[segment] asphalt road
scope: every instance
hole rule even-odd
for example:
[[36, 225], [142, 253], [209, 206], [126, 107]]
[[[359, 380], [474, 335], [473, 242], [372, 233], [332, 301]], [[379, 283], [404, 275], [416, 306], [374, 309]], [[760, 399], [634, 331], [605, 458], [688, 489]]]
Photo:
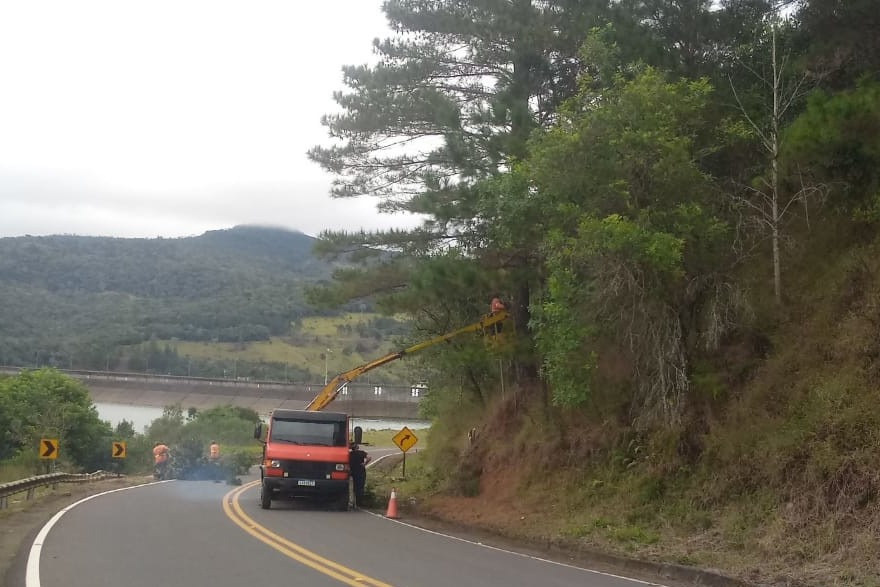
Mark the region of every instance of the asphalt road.
[[271, 511], [258, 508], [258, 485], [249, 478], [238, 488], [207, 482], [171, 482], [152, 484], [98, 496], [66, 511], [31, 551], [27, 587], [128, 586], [240, 587], [254, 585], [304, 586], [371, 585], [375, 587], [524, 586], [634, 587], [646, 584], [486, 547], [416, 528], [363, 511], [332, 512], [306, 504], [273, 503]]

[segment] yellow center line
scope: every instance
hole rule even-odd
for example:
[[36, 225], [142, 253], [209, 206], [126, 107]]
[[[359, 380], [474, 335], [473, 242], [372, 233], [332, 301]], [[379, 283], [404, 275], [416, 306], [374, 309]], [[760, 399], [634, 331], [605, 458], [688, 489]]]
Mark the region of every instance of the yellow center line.
[[223, 498], [223, 509], [227, 517], [246, 532], [271, 547], [285, 555], [321, 573], [353, 586], [393, 587], [391, 585], [365, 575], [319, 555], [271, 531], [267, 528], [259, 524], [245, 513], [240, 504], [239, 499], [242, 493], [251, 488], [259, 485], [260, 481], [254, 481], [229, 492]]

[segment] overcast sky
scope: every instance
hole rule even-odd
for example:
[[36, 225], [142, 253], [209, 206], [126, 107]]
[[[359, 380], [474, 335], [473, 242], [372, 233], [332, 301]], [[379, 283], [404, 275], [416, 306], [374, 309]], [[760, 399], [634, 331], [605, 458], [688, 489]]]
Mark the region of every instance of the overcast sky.
[[341, 65], [371, 61], [371, 39], [389, 35], [378, 0], [205, 0], [135, 1], [45, 0], [0, 2], [0, 236], [67, 234], [131, 237], [187, 236], [240, 224], [270, 224], [315, 235], [323, 229], [366, 229], [416, 225], [414, 217], [376, 213], [376, 198], [333, 200], [327, 194], [331, 177], [306, 158], [305, 151], [316, 144], [329, 142], [319, 117], [335, 109], [331, 92], [342, 89]]

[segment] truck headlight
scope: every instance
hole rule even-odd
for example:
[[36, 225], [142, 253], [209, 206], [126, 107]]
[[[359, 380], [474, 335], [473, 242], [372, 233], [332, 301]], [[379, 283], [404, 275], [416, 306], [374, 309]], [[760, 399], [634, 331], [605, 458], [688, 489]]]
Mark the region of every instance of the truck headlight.
[[336, 464], [335, 466], [335, 470], [338, 471], [344, 471], [347, 469], [347, 465], [345, 464]]
[[270, 460], [268, 465], [272, 468], [281, 468], [281, 462], [278, 460]]

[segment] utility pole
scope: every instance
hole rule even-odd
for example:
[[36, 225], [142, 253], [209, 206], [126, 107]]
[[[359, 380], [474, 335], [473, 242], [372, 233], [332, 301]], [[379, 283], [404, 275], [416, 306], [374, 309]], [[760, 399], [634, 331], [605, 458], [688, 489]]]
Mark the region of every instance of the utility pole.
[[324, 383], [325, 387], [328, 382], [328, 358], [330, 351], [330, 349], [326, 349], [325, 356], [325, 368], [324, 379]]

